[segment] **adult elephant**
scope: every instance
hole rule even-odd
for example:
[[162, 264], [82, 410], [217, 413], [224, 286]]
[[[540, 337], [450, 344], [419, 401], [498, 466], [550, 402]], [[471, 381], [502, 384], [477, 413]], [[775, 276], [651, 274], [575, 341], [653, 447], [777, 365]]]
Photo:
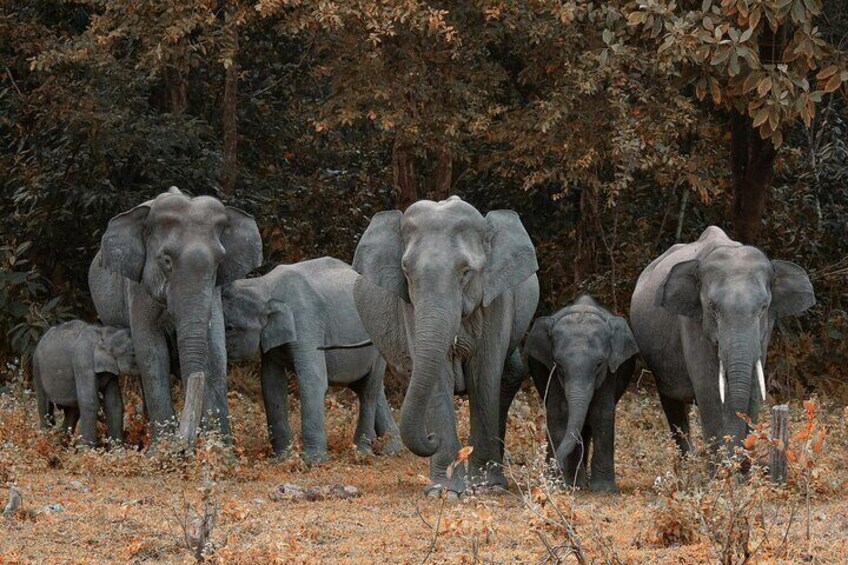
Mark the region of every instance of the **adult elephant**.
[[[524, 372], [517, 346], [533, 316], [539, 298], [535, 249], [516, 212], [494, 210], [484, 217], [474, 207], [455, 196], [440, 202], [422, 200], [405, 210], [376, 213], [356, 249], [353, 267], [361, 274], [354, 286], [354, 300], [366, 329], [391, 366], [412, 371], [411, 378], [402, 406], [400, 431], [403, 442], [414, 454], [430, 458], [430, 494], [445, 488], [458, 495], [470, 484], [506, 485], [500, 466], [506, 413]], [[459, 450], [453, 399], [454, 392], [468, 392], [470, 406], [471, 432], [470, 482], [461, 467], [447, 473]]]
[[153, 439], [162, 431], [173, 429], [174, 409], [169, 387], [170, 359], [169, 344], [176, 346], [182, 378], [201, 371], [207, 376], [203, 404], [205, 413], [212, 413], [215, 423], [205, 422], [206, 427], [216, 427], [227, 438], [230, 433], [226, 392], [226, 352], [220, 286], [243, 277], [262, 263], [261, 239], [254, 219], [240, 210], [223, 205], [218, 199], [206, 196], [190, 198], [173, 186], [169, 191], [111, 219], [89, 271], [89, 286], [98, 315], [104, 324], [130, 327]]
[[695, 243], [675, 245], [651, 263], [639, 276], [631, 302], [631, 325], [641, 353], [656, 379], [662, 405], [675, 439], [682, 452], [687, 453], [689, 427], [687, 405], [694, 400], [698, 404], [704, 435], [715, 449], [726, 436], [730, 448], [739, 446], [747, 433], [747, 424], [737, 414], [746, 414], [755, 421], [766, 393], [764, 369], [768, 344], [777, 317], [801, 314], [815, 304], [814, 291], [805, 270], [788, 261], [770, 260], [758, 249], [732, 240], [718, 227], [710, 226]]

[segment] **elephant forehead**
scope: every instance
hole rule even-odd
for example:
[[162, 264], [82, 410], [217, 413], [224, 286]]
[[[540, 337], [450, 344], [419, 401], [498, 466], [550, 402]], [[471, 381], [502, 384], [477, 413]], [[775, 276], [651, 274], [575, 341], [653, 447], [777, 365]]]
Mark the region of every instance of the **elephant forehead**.
[[233, 285], [225, 289], [222, 294], [224, 315], [229, 319], [244, 318], [260, 318], [264, 313], [265, 309], [265, 305], [255, 290], [251, 288], [240, 288], [236, 286], [239, 281], [236, 281]]
[[756, 272], [760, 271], [767, 272], [772, 268], [770, 262], [764, 253], [755, 247], [747, 246], [719, 246], [714, 249], [705, 257], [701, 260], [699, 268], [703, 273], [742, 272]]
[[585, 312], [572, 312], [559, 319], [554, 328], [553, 332], [555, 340], [578, 347], [588, 346], [593, 347], [600, 347], [608, 342], [609, 332], [609, 326], [605, 320], [595, 313]]
[[436, 202], [425, 200], [416, 202], [408, 208], [402, 219], [401, 225], [402, 229], [434, 229], [443, 230], [447, 228], [464, 229], [474, 229], [485, 231], [486, 224], [485, 220], [478, 210], [466, 202], [457, 198]]
[[216, 197], [202, 196], [191, 199], [181, 194], [166, 193], [158, 196], [151, 206], [150, 216], [154, 221], [171, 220], [181, 223], [206, 224], [210, 225], [226, 221], [226, 213], [223, 205]]

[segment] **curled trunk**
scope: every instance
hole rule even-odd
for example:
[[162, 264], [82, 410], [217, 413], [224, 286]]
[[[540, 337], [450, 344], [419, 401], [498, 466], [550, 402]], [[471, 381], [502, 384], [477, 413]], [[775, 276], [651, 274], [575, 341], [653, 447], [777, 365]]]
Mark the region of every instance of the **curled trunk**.
[[448, 357], [450, 345], [459, 323], [451, 323], [451, 316], [457, 316], [455, 309], [453, 315], [449, 309], [425, 303], [415, 307], [415, 341], [412, 376], [402, 405], [400, 431], [403, 442], [414, 454], [424, 457], [433, 455], [439, 449], [439, 441], [435, 434], [426, 434], [426, 416], [428, 404], [437, 387], [447, 385], [446, 375], [449, 369]]
[[746, 331], [738, 331], [729, 333], [729, 337], [720, 341], [722, 345], [720, 349], [720, 362], [724, 368], [727, 381], [727, 400], [725, 408], [724, 435], [731, 437], [730, 446], [736, 447], [740, 446], [747, 432], [747, 423], [737, 414], [748, 414], [752, 391], [754, 367], [760, 356], [759, 345], [756, 332], [751, 328]]

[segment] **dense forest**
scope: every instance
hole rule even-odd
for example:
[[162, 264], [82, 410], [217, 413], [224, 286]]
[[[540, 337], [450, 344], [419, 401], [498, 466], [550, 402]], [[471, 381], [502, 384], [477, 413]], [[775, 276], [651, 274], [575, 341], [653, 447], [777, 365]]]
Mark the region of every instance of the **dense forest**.
[[109, 218], [175, 185], [192, 195], [212, 194], [255, 215], [262, 233], [267, 268], [327, 254], [350, 262], [359, 237], [375, 212], [456, 193], [482, 210], [509, 208], [518, 211], [538, 250], [543, 314], [561, 306], [582, 290], [591, 292], [623, 314], [639, 271], [672, 243], [693, 240], [711, 223], [721, 226], [737, 239], [763, 247], [769, 256], [795, 261], [809, 271], [819, 301], [813, 311], [779, 333], [771, 373], [772, 393], [788, 395], [843, 388], [837, 369], [848, 362], [848, 101], [848, 5], [842, 0], [678, 0], [425, 2], [421, 1], [193, 0], [175, 3], [146, 0], [4, 0], [0, 12], [0, 356], [8, 365], [22, 363], [45, 328], [69, 317], [95, 318], [86, 282], [87, 269]]

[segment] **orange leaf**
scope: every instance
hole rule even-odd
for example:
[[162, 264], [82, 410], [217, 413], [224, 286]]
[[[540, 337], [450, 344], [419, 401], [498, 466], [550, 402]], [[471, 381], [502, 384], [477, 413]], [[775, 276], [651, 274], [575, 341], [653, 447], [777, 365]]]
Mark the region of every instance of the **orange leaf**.
[[751, 434], [744, 440], [743, 445], [746, 449], [750, 449], [755, 445], [757, 440], [757, 436], [755, 434]]
[[793, 463], [797, 461], [797, 457], [793, 450], [789, 449], [785, 449], [785, 455], [788, 461]]
[[461, 448], [458, 452], [457, 456], [456, 461], [463, 462], [467, 460], [469, 455], [473, 452], [473, 446], [468, 446]]

